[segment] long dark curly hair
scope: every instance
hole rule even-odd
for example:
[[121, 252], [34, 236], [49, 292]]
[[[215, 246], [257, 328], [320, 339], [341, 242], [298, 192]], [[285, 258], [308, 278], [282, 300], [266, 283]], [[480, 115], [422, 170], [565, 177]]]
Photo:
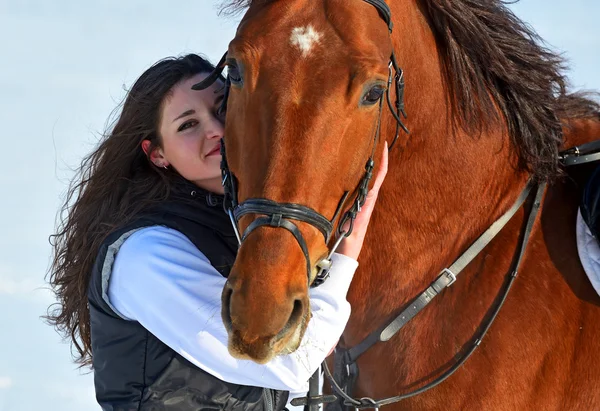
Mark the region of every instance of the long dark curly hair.
[[68, 189], [64, 203], [59, 214], [57, 232], [49, 237], [53, 248], [53, 258], [49, 274], [49, 282], [58, 301], [49, 308], [45, 318], [66, 340], [71, 340], [75, 362], [83, 366], [91, 364], [91, 348], [90, 323], [87, 294], [88, 286], [93, 265], [101, 244], [111, 232], [129, 222], [145, 208], [168, 197], [175, 172], [161, 169], [153, 165], [149, 157], [141, 148], [142, 141], [148, 139], [151, 143], [148, 154], [156, 147], [161, 147], [161, 138], [158, 132], [162, 105], [175, 85], [199, 73], [212, 72], [215, 67], [205, 59], [193, 53], [182, 57], [171, 57], [159, 61], [143, 73], [130, 89], [122, 105], [121, 114], [93, 152], [84, 158]]

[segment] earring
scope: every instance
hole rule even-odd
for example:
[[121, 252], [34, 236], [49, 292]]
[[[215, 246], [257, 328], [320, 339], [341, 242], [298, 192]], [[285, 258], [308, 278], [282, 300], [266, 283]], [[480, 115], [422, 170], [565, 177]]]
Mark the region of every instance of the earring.
[[163, 165], [163, 168], [166, 170], [168, 170], [168, 165]]

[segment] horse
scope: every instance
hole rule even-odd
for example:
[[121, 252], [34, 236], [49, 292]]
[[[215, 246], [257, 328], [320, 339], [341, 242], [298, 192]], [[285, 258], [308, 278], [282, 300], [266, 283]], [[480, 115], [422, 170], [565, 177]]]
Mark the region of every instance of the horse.
[[[596, 351], [600, 340], [600, 300], [586, 277], [576, 253], [575, 224], [581, 188], [589, 167], [568, 171], [561, 165], [562, 151], [600, 137], [600, 107], [588, 95], [568, 92], [561, 58], [542, 46], [539, 38], [499, 0], [309, 0], [237, 0], [224, 5], [229, 10], [248, 8], [219, 68], [228, 67], [223, 171], [232, 222], [239, 231], [241, 246], [221, 298], [231, 355], [262, 363], [298, 348], [310, 316], [309, 290], [317, 279], [323, 281], [327, 257], [337, 241], [331, 227], [352, 221], [386, 140], [389, 146], [389, 171], [382, 187], [348, 295], [353, 310], [336, 352], [337, 357], [389, 324], [439, 277], [447, 280], [435, 300], [384, 342], [379, 340], [355, 360], [359, 372], [352, 386], [355, 397], [380, 398], [418, 390], [452, 367], [450, 379], [425, 392], [390, 405], [388, 409], [494, 409], [600, 409], [600, 357]], [[472, 258], [458, 277], [448, 268], [509, 209], [513, 213], [493, 239]], [[458, 369], [452, 365], [474, 345], [480, 348]], [[367, 409], [365, 401], [345, 404]], [[372, 402], [373, 409], [386, 404]]]

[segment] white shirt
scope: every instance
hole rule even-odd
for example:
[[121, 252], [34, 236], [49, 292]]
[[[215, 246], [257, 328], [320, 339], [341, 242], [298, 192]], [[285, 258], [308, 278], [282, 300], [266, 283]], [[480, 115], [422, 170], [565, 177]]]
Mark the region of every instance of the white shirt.
[[306, 393], [308, 389], [308, 380], [336, 344], [344, 329], [350, 314], [350, 305], [345, 298], [358, 263], [351, 258], [334, 253], [330, 277], [324, 284], [309, 290], [312, 316], [299, 349], [292, 354], [279, 356], [264, 365], [233, 358], [227, 350], [227, 334], [221, 319], [221, 293], [226, 281], [187, 237], [175, 230], [160, 226], [151, 226], [135, 232], [123, 243], [116, 256], [109, 281], [108, 292], [109, 302], [119, 315], [127, 319], [137, 321], [166, 345], [203, 370], [224, 381], [237, 384], [290, 391], [294, 393]]

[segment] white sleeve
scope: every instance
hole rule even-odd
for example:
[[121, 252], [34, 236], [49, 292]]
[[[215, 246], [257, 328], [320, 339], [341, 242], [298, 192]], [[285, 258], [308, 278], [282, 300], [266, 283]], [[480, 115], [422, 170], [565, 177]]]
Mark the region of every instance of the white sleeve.
[[161, 226], [154, 226], [136, 231], [124, 242], [116, 256], [109, 282], [108, 297], [112, 305], [123, 318], [137, 321], [164, 343], [200, 368], [222, 380], [237, 384], [300, 392], [308, 391], [308, 379], [336, 344], [344, 329], [350, 314], [350, 305], [345, 298], [358, 262], [348, 257], [334, 253], [330, 278], [322, 285], [309, 291], [312, 316], [299, 349], [292, 354], [279, 356], [263, 366], [248, 360], [239, 360], [232, 357], [227, 351], [227, 334], [221, 319], [221, 293], [226, 280], [211, 266], [207, 258], [181, 232]]

